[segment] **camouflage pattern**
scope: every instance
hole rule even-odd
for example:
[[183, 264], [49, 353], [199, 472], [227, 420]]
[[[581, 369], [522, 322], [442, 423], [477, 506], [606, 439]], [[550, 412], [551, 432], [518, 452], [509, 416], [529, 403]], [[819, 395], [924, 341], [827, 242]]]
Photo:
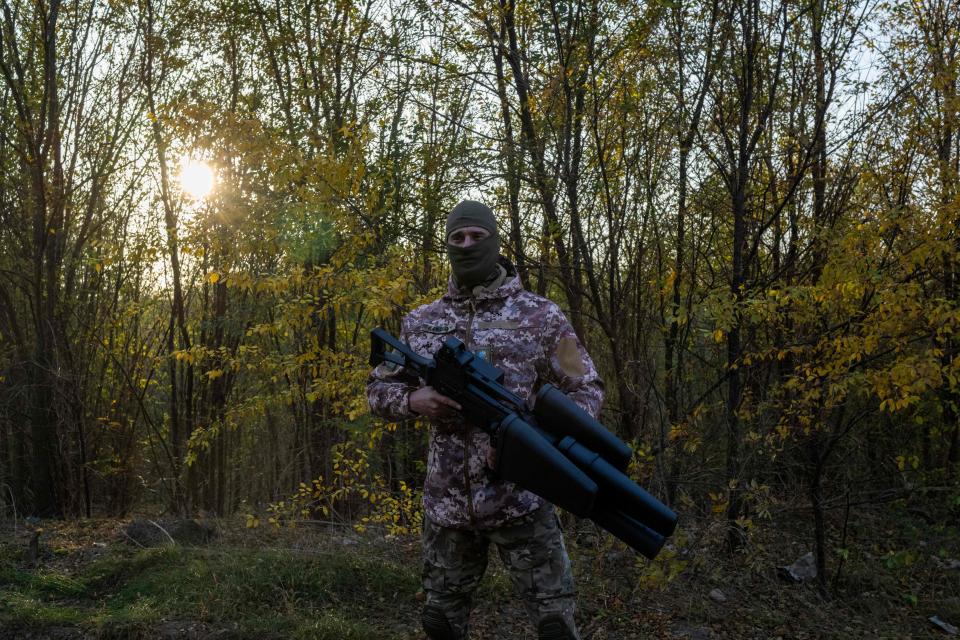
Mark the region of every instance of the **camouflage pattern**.
[[[594, 417], [599, 411], [603, 397], [602, 384], [593, 363], [562, 311], [553, 302], [524, 290], [512, 266], [501, 258], [501, 275], [490, 285], [476, 287], [468, 293], [457, 289], [452, 278], [446, 296], [417, 309], [403, 319], [400, 339], [421, 355], [432, 356], [449, 336], [457, 336], [467, 347], [505, 372], [504, 386], [529, 402], [544, 383], [554, 384]], [[493, 452], [489, 436], [458, 417], [432, 421], [423, 503], [427, 516], [440, 527], [490, 529], [537, 510], [545, 503], [540, 497], [494, 477], [491, 465]], [[388, 420], [399, 421], [414, 417], [408, 406], [408, 394], [423, 384], [402, 368], [382, 365], [373, 370], [366, 386], [371, 411]]]
[[535, 627], [547, 616], [558, 616], [564, 621], [573, 638], [579, 638], [574, 622], [575, 599], [570, 563], [552, 505], [547, 505], [501, 528], [485, 531], [471, 531], [441, 527], [427, 518], [424, 523], [423, 538], [423, 583], [426, 596], [425, 606], [436, 606], [442, 611], [458, 639], [466, 639], [473, 594], [486, 570], [489, 542], [496, 544], [502, 562], [508, 570], [515, 590], [522, 598]]

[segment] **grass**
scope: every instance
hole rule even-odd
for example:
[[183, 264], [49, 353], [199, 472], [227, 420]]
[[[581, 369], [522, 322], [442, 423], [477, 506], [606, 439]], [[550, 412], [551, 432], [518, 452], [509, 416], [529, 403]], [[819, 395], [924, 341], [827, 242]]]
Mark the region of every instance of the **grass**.
[[325, 639], [401, 638], [405, 636], [371, 622], [380, 619], [384, 610], [410, 608], [419, 578], [407, 568], [380, 559], [332, 552], [306, 556], [285, 551], [239, 549], [162, 547], [112, 555], [93, 562], [74, 575], [52, 568], [33, 573], [17, 568], [15, 560], [3, 562], [0, 569], [0, 628], [38, 628], [67, 625], [78, 626], [98, 637], [125, 637], [170, 620], [193, 620], [213, 627], [233, 629], [231, 637], [261, 638], [265, 635]]
[[[28, 572], [23, 558], [29, 531], [0, 537], [0, 638], [126, 639], [166, 637], [271, 638], [397, 640], [419, 639], [419, 541], [414, 537], [387, 537], [372, 531], [358, 536], [347, 528], [247, 529], [240, 522], [222, 521], [220, 539], [204, 547], [132, 548], [119, 532], [126, 524], [118, 521], [49, 522], [43, 537], [40, 569]], [[935, 524], [924, 523], [899, 503], [858, 513], [857, 525], [848, 531], [842, 575], [833, 581], [840, 555], [830, 556], [830, 593], [822, 594], [815, 584], [790, 584], [778, 578], [776, 569], [810, 550], [804, 514], [755, 529], [739, 553], [724, 552], [722, 523], [707, 519], [687, 521], [654, 563], [637, 557], [584, 521], [568, 520], [566, 536], [578, 588], [578, 616], [583, 637], [588, 640], [638, 640], [678, 638], [921, 638], [937, 634], [927, 618], [934, 614], [956, 625], [960, 620], [960, 574], [943, 564], [960, 557], [960, 532], [954, 518], [938, 518]], [[488, 574], [476, 594], [471, 637], [477, 640], [530, 640], [536, 636], [495, 552], [491, 550]], [[728, 598], [720, 604], [707, 595], [716, 587]], [[830, 527], [834, 541], [844, 522], [836, 521]], [[68, 630], [67, 635], [38, 632], [55, 627]]]

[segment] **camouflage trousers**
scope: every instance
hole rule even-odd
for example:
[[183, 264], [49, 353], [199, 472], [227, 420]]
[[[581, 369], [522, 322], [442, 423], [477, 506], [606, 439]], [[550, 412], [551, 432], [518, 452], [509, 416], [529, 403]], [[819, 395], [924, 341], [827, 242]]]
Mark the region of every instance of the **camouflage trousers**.
[[444, 528], [425, 517], [423, 531], [423, 583], [426, 597], [425, 610], [442, 611], [456, 640], [466, 640], [469, 634], [468, 626], [473, 594], [486, 570], [489, 542], [496, 545], [501, 559], [508, 571], [515, 590], [522, 599], [534, 625], [542, 629], [542, 625], [560, 624], [560, 619], [568, 631], [562, 637], [580, 640], [574, 621], [575, 598], [570, 561], [565, 548], [558, 520], [552, 505], [548, 504], [538, 510], [492, 530], [467, 530]]

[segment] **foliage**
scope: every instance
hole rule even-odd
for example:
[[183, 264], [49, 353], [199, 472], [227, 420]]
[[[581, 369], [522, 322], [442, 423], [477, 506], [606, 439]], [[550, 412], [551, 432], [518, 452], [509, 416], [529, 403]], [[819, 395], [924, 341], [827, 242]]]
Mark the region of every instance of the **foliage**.
[[[123, 515], [135, 509], [248, 514], [250, 526], [321, 519], [400, 534], [418, 530], [427, 432], [424, 424], [387, 424], [368, 415], [364, 392], [368, 331], [378, 325], [396, 331], [404, 314], [444, 292], [443, 216], [461, 197], [483, 198], [501, 215], [502, 243], [525, 287], [560, 302], [608, 383], [603, 421], [635, 445], [634, 476], [683, 511], [711, 521], [705, 540], [738, 548], [755, 543], [786, 509], [803, 507], [825, 590], [842, 575], [851, 523], [836, 525], [836, 510], [937, 489], [956, 494], [960, 451], [960, 317], [958, 21], [955, 1], [766, 3], [755, 0], [639, 4], [622, 0], [428, 3], [402, 0], [189, 3], [178, 0], [98, 3], [5, 2], [0, 65], [0, 509], [15, 515]], [[217, 176], [211, 195], [195, 200], [177, 184], [181, 156], [205, 161]], [[658, 588], [675, 578], [686, 561], [675, 555], [643, 574]]]

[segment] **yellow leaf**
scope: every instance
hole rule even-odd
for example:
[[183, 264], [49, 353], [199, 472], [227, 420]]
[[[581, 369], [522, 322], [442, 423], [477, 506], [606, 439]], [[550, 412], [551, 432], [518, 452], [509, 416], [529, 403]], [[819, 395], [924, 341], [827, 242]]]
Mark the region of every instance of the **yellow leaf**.
[[220, 278], [219, 274], [215, 272], [211, 272], [208, 276], [208, 280], [209, 282], [214, 284], [218, 282]]

